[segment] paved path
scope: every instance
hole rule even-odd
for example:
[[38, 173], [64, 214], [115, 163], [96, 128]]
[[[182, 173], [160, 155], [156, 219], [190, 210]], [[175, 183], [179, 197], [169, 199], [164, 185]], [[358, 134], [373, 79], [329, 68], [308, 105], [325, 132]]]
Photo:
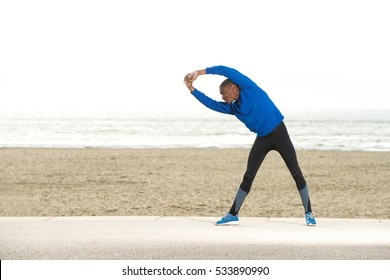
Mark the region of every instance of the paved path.
[[291, 259], [385, 259], [390, 260], [390, 220], [366, 219], [317, 219], [318, 224], [315, 228], [303, 225], [304, 219], [286, 218], [241, 218], [240, 226], [228, 226], [218, 227], [213, 224], [219, 218], [211, 217], [151, 217], [0, 217], [0, 259], [93, 259], [127, 259], [131, 260], [142, 259], [182, 259], [186, 260], [213, 259], [264, 259], [268, 260]]

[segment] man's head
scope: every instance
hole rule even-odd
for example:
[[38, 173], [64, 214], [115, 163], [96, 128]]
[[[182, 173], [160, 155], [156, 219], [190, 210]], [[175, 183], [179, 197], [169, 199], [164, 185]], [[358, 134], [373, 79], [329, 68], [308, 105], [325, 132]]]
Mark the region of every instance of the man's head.
[[233, 101], [238, 99], [240, 94], [240, 90], [238, 86], [230, 80], [229, 79], [225, 79], [221, 84], [219, 88], [220, 92], [221, 96], [222, 94], [222, 99], [229, 104], [231, 104]]

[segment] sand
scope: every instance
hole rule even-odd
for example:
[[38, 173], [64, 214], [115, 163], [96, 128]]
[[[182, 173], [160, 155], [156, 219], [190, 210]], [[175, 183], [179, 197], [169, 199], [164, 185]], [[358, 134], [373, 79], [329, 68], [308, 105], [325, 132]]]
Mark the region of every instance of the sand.
[[[133, 215], [174, 216], [221, 216], [229, 210], [238, 186], [245, 171], [248, 149], [105, 149], [3, 148], [0, 151], [0, 216], [129, 216]], [[369, 218], [390, 219], [390, 152], [297, 151], [299, 163], [309, 185], [313, 211], [317, 217], [346, 218]], [[241, 210], [240, 216], [261, 217], [303, 217], [303, 208], [293, 180], [279, 154], [271, 152], [265, 160], [254, 182], [252, 189]]]

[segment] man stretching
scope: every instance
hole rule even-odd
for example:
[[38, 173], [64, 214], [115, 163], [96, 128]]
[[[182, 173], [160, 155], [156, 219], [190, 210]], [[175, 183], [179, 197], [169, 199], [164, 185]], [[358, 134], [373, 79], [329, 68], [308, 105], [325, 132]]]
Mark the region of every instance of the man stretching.
[[[291, 174], [294, 179], [302, 201], [305, 213], [306, 225], [316, 225], [315, 217], [312, 213], [307, 183], [306, 182], [297, 161], [296, 153], [285, 125], [283, 121], [284, 117], [266, 93], [250, 79], [235, 69], [223, 66], [214, 66], [187, 74], [184, 79], [184, 82], [194, 97], [207, 107], [217, 112], [234, 115], [251, 131], [257, 134], [256, 138], [249, 154], [247, 168], [242, 181], [238, 189], [230, 211], [215, 224], [220, 225], [239, 224], [238, 213], [246, 197], [250, 191], [252, 184], [259, 169], [265, 157], [269, 151], [274, 150], [279, 152], [286, 164]], [[227, 79], [222, 82], [219, 88], [221, 96], [224, 102], [215, 101], [196, 89], [192, 84], [200, 75], [211, 74], [225, 76]]]

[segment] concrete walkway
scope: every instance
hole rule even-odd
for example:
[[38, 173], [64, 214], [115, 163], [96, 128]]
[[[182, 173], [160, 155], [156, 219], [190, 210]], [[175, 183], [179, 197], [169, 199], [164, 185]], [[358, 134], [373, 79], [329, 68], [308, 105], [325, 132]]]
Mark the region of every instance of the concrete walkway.
[[76, 260], [85, 259], [129, 260], [146, 259], [179, 259], [188, 260], [211, 259], [262, 259], [269, 260], [292, 259], [300, 260], [305, 259], [346, 259], [350, 260], [359, 259], [390, 260], [390, 220], [366, 219], [317, 219], [318, 226], [312, 227], [304, 226], [304, 218], [240, 218], [241, 224], [237, 226], [228, 226], [218, 227], [213, 224], [220, 217], [149, 217], [0, 217], [0, 259], [17, 259], [21, 260], [34, 259], [43, 260], [56, 259], [61, 260], [72, 259]]

